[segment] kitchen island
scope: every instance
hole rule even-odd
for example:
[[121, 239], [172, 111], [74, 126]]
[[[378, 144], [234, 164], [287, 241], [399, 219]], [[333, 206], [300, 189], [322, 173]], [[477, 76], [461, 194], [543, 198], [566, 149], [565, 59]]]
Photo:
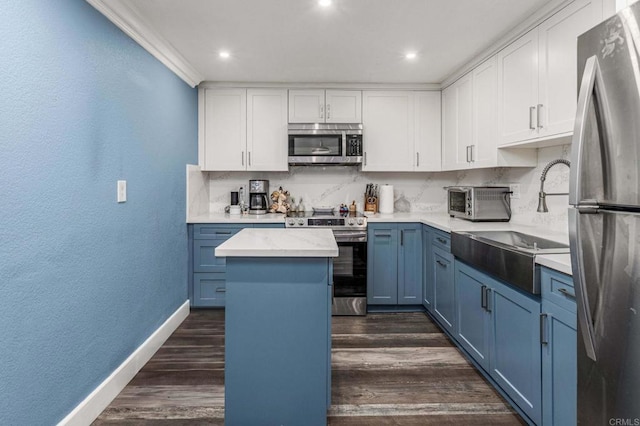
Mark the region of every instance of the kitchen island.
[[318, 425], [326, 424], [327, 410], [330, 406], [331, 376], [331, 332], [332, 258], [338, 256], [338, 248], [331, 229], [262, 229], [248, 228], [242, 230], [216, 248], [215, 255], [226, 257], [225, 366], [225, 425], [263, 424], [295, 424]]

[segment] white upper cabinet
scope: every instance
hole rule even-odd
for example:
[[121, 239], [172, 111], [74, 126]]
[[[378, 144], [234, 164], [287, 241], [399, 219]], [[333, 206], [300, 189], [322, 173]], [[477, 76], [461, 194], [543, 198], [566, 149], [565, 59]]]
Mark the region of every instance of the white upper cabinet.
[[473, 142], [473, 121], [472, 107], [473, 87], [473, 73], [470, 72], [442, 91], [443, 113], [442, 170], [452, 170], [470, 167], [470, 153]]
[[199, 165], [203, 171], [242, 171], [246, 170], [267, 171], [284, 171], [288, 170], [287, 157], [287, 91], [283, 89], [212, 89], [200, 88], [199, 93]]
[[498, 53], [498, 125], [500, 145], [517, 145], [527, 141], [539, 141], [568, 136], [572, 133], [577, 97], [577, 37], [601, 21], [603, 14], [603, 0], [576, 0]]
[[394, 171], [398, 172], [417, 171], [441, 171], [441, 96], [439, 91], [363, 91], [363, 136], [364, 154], [363, 171]]
[[443, 91], [443, 138], [442, 147], [443, 153], [442, 170], [451, 170], [505, 166], [517, 167], [522, 166], [532, 167], [536, 165], [536, 150], [526, 149], [513, 150], [497, 149], [497, 61], [495, 55], [477, 67]]
[[289, 123], [362, 123], [362, 92], [353, 90], [299, 90], [289, 90]]
[[287, 89], [247, 89], [247, 170], [262, 171], [288, 171], [287, 104]]
[[414, 93], [409, 91], [363, 91], [363, 137], [364, 155], [362, 171], [412, 171], [414, 163]]
[[441, 91], [414, 92], [414, 102], [415, 128], [414, 132], [415, 140], [415, 158], [414, 171], [441, 171]]
[[238, 171], [246, 169], [246, 89], [199, 89], [199, 165], [202, 170], [221, 170]]

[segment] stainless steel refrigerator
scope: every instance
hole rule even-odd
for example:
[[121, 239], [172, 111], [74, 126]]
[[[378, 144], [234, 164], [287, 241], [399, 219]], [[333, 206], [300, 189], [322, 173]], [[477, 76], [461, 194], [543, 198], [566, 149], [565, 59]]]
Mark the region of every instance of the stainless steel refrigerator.
[[578, 424], [583, 425], [640, 425], [640, 3], [635, 3], [578, 38], [578, 68], [581, 79], [572, 148], [569, 226], [573, 274], [578, 306]]

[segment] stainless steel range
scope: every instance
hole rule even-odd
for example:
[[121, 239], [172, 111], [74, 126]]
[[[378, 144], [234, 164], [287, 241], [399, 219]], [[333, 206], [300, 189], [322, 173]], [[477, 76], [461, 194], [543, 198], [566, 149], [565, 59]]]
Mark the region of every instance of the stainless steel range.
[[285, 222], [286, 228], [299, 228], [308, 227], [327, 228], [333, 231], [339, 250], [339, 255], [333, 261], [333, 294], [332, 315], [366, 315], [367, 303], [366, 297], [367, 283], [367, 218], [361, 213], [352, 213], [340, 214], [325, 211], [321, 213], [293, 213], [288, 215]]

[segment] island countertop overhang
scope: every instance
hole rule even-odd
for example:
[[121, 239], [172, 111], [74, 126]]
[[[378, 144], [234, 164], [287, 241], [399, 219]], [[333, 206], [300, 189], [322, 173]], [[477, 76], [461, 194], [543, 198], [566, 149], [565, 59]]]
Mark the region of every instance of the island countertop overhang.
[[245, 228], [216, 248], [215, 255], [221, 257], [338, 257], [338, 247], [332, 231], [328, 229], [267, 229]]

